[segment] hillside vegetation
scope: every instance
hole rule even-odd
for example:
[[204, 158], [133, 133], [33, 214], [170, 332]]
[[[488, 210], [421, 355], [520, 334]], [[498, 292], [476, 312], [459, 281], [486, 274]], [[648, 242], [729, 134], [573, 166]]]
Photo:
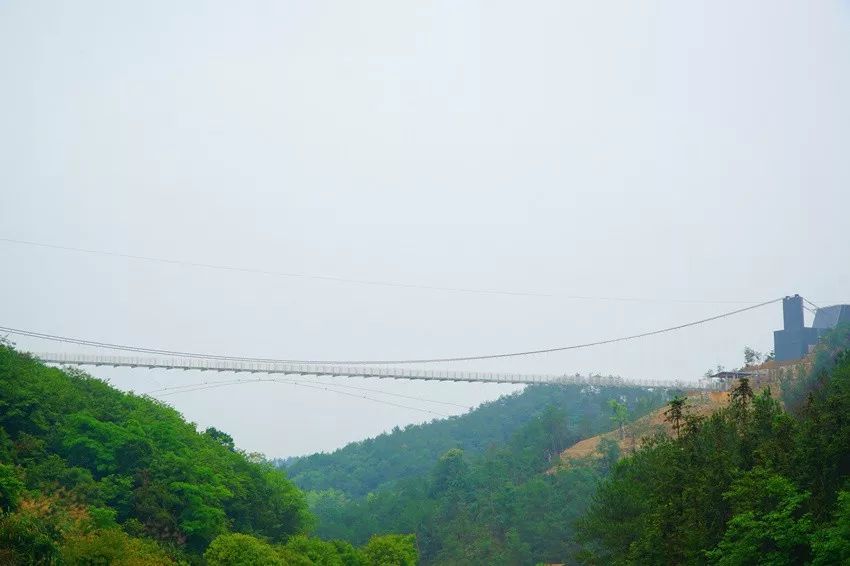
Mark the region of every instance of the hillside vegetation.
[[317, 534], [360, 544], [376, 533], [415, 532], [423, 564], [533, 564], [539, 561], [558, 563], [576, 552], [574, 524], [589, 503], [599, 478], [618, 456], [615, 452], [599, 462], [553, 474], [545, 474], [564, 448], [587, 436], [608, 430], [619, 421], [637, 418], [664, 404], [669, 392], [628, 387], [602, 389], [577, 386], [534, 386], [451, 420], [398, 429], [369, 441], [354, 443], [334, 453], [302, 458], [290, 468], [294, 481], [311, 490], [307, 499], [319, 522]]
[[[556, 466], [565, 467], [588, 464], [588, 459], [600, 459], [614, 443], [622, 456], [628, 455], [636, 451], [646, 441], [651, 440], [659, 434], [675, 435], [674, 428], [666, 414], [670, 409], [665, 406], [642, 417], [636, 419], [624, 426], [623, 430], [616, 429], [584, 439], [571, 446], [562, 452]], [[707, 416], [728, 405], [728, 391], [701, 391], [691, 393], [685, 397], [689, 416]]]
[[686, 405], [680, 413], [669, 408], [668, 417], [678, 428], [677, 435], [660, 434], [650, 439], [634, 455], [620, 461], [600, 487], [586, 516], [579, 522], [580, 560], [592, 564], [772, 564], [850, 564], [850, 355], [847, 351], [850, 333], [845, 327], [823, 339], [809, 375], [787, 376], [780, 381], [787, 412], [768, 388], [757, 394], [744, 379], [731, 392], [728, 406], [706, 417], [688, 412]]
[[[308, 502], [317, 517], [319, 534], [360, 544], [376, 532], [414, 532], [423, 564], [534, 564], [539, 563], [634, 564], [850, 564], [850, 353], [850, 332], [845, 327], [826, 336], [807, 363], [772, 374], [773, 383], [756, 392], [745, 379], [730, 392], [679, 397], [676, 392], [545, 387], [533, 388], [498, 401], [502, 442], [490, 435], [489, 446], [462, 443], [488, 435], [487, 406], [451, 423], [435, 423], [405, 428], [336, 452], [298, 460], [296, 480], [324, 488], [307, 492]], [[429, 446], [430, 451], [407, 451], [409, 446]], [[335, 486], [340, 469], [350, 476]], [[454, 430], [458, 436], [444, 438], [447, 430]]]
[[[484, 404], [463, 415], [419, 425], [409, 425], [403, 429], [396, 427], [391, 432], [350, 444], [331, 453], [321, 453], [287, 460], [284, 465], [293, 481], [305, 490], [318, 491], [333, 489], [352, 497], [360, 497], [404, 479], [420, 477], [429, 473], [438, 459], [450, 449], [457, 448], [471, 456], [504, 446], [523, 426], [535, 423], [549, 407], [558, 407], [565, 412], [565, 425], [571, 438], [585, 438], [611, 425], [609, 400], [622, 398], [633, 415], [643, 415], [666, 400], [666, 393], [650, 394], [644, 390], [628, 387], [606, 389], [604, 393], [578, 385], [537, 385]], [[546, 458], [553, 456], [553, 447], [567, 441], [562, 437], [552, 437]], [[543, 454], [547, 447], [529, 448]]]
[[235, 448], [229, 435], [211, 428], [200, 434], [173, 409], [150, 399], [117, 391], [102, 381], [78, 372], [51, 368], [0, 343], [0, 564], [167, 564], [176, 562], [218, 564], [414, 564], [417, 557], [412, 537], [392, 536], [373, 538], [360, 550], [344, 542], [325, 542], [308, 536], [315, 522], [308, 510], [304, 494], [270, 463], [251, 460]]
[[[804, 370], [789, 370], [760, 392], [743, 379], [727, 396], [679, 397], [679, 392], [623, 387], [536, 386], [449, 420], [407, 427], [325, 454], [290, 461], [295, 482], [273, 464], [237, 451], [230, 436], [213, 428], [200, 432], [171, 408], [148, 398], [124, 393], [80, 372], [52, 368], [0, 344], [0, 564], [48, 564], [371, 565], [454, 564], [529, 565], [540, 563], [633, 564], [850, 564], [850, 330], [844, 327], [826, 336]], [[567, 448], [568, 465], [559, 465]]]

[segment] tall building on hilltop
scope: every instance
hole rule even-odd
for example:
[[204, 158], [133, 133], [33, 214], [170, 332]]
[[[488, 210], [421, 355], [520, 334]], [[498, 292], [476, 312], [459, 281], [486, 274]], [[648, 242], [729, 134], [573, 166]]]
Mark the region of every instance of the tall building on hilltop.
[[834, 328], [839, 324], [850, 323], [850, 305], [836, 305], [817, 309], [812, 328], [804, 325], [803, 304], [803, 298], [798, 295], [783, 298], [783, 316], [784, 328], [774, 332], [774, 347], [775, 359], [779, 362], [800, 359], [809, 353], [811, 347], [815, 345], [822, 334]]

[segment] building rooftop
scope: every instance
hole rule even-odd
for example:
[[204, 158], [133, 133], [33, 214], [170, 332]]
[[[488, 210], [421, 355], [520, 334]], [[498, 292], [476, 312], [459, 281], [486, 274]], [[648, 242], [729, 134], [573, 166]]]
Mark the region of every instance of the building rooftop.
[[826, 307], [818, 308], [816, 312], [812, 327], [825, 330], [834, 328], [839, 324], [846, 323], [850, 323], [850, 305], [840, 304]]
[[749, 377], [755, 374], [754, 372], [746, 371], [739, 371], [722, 371], [717, 373], [710, 376], [711, 378], [726, 379], [739, 379], [743, 377]]

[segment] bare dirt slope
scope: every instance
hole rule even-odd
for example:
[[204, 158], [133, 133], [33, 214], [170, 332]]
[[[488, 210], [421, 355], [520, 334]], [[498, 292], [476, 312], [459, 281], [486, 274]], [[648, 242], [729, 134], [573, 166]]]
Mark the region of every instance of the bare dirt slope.
[[[664, 414], [667, 405], [627, 426], [625, 432], [625, 438], [621, 438], [620, 430], [614, 430], [579, 442], [562, 452], [560, 465], [567, 468], [574, 462], [581, 460], [600, 458], [599, 445], [603, 439], [611, 439], [619, 444], [621, 454], [628, 455], [640, 447], [641, 439], [662, 432], [673, 435], [672, 423], [666, 422]], [[762, 364], [744, 367], [741, 371], [749, 372], [752, 389], [757, 393], [765, 387], [770, 386], [774, 396], [778, 397], [782, 374], [801, 373], [809, 370], [813, 359], [811, 355], [803, 359], [785, 362], [770, 361]], [[706, 416], [723, 407], [728, 405], [729, 393], [724, 391], [712, 392], [701, 391], [688, 394], [688, 409], [692, 415]]]
[[[620, 430], [613, 430], [603, 434], [582, 440], [561, 453], [560, 466], [567, 467], [581, 460], [600, 458], [599, 445], [604, 438], [617, 441], [622, 455], [628, 455], [640, 447], [641, 439], [652, 436], [659, 432], [663, 432], [669, 435], [674, 435], [672, 424], [666, 421], [664, 413], [669, 407], [665, 406], [627, 426], [625, 430], [625, 438], [621, 438]], [[773, 361], [746, 367], [742, 371], [750, 372], [750, 383], [756, 393], [769, 385], [774, 396], [778, 397], [782, 373], [808, 371], [812, 362], [811, 355], [803, 359], [781, 363]], [[723, 407], [728, 405], [729, 393], [725, 391], [710, 392], [700, 391], [687, 395], [688, 412], [693, 415], [706, 416]]]
[[[666, 422], [664, 414], [665, 406], [627, 426], [625, 432], [625, 438], [621, 438], [619, 430], [613, 430], [606, 433], [582, 440], [561, 453], [561, 465], [568, 467], [573, 462], [602, 457], [598, 450], [599, 444], [603, 439], [610, 439], [618, 442], [622, 454], [628, 454], [639, 448], [642, 438], [650, 436], [663, 431], [672, 436], [673, 432], [671, 423]], [[689, 410], [691, 414], [702, 416], [709, 415], [719, 408], [725, 407], [728, 403], [728, 392], [699, 392], [687, 396]]]

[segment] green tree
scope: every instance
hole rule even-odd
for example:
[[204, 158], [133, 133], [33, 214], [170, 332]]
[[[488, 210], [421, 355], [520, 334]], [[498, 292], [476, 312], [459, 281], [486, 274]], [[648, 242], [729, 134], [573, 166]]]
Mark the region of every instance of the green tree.
[[203, 433], [208, 436], [223, 446], [232, 451], [235, 450], [235, 444], [232, 436], [213, 427], [208, 427]]
[[283, 566], [284, 563], [274, 548], [269, 544], [255, 537], [246, 534], [232, 533], [220, 535], [211, 542], [204, 554], [204, 558], [209, 566], [249, 566], [266, 565], [273, 566], [278, 565]]
[[762, 353], [756, 351], [752, 348], [747, 345], [744, 349], [744, 356], [746, 366], [751, 366], [761, 361], [763, 357]]
[[0, 556], [10, 564], [52, 564], [57, 562], [59, 557], [58, 533], [55, 524], [47, 521], [37, 513], [19, 510], [18, 512], [9, 514], [0, 514]]
[[510, 527], [505, 535], [504, 550], [501, 556], [505, 564], [519, 565], [526, 564], [530, 564], [534, 562], [530, 545], [522, 539], [516, 527]]
[[684, 412], [687, 399], [684, 397], [677, 395], [669, 403], [668, 409], [664, 413], [665, 417], [665, 421], [672, 423], [673, 428], [676, 433], [676, 438], [680, 439], [680, 429], [685, 417]]
[[604, 472], [606, 473], [613, 469], [615, 465], [620, 458], [621, 454], [619, 443], [612, 439], [608, 438], [602, 438], [597, 447], [597, 451], [601, 454], [602, 458], [600, 463]]
[[315, 566], [345, 566], [345, 563], [340, 555], [338, 547], [332, 543], [303, 535], [293, 536], [286, 544], [285, 548], [299, 555], [307, 557]]
[[24, 490], [24, 484], [20, 478], [17, 470], [13, 466], [0, 463], [0, 514], [4, 511], [11, 511], [16, 508], [20, 497]]
[[66, 564], [108, 564], [114, 566], [164, 566], [174, 564], [167, 554], [152, 541], [130, 537], [117, 527], [90, 531], [76, 532], [64, 537], [60, 551], [61, 561]]
[[706, 553], [710, 563], [722, 566], [731, 566], [743, 564], [768, 564], [775, 566], [808, 563], [811, 553], [809, 540], [813, 529], [811, 518], [802, 510], [809, 494], [798, 491], [788, 479], [763, 469], [756, 468], [735, 481], [724, 497], [731, 504], [734, 514], [729, 521], [724, 536], [715, 549]]
[[611, 420], [618, 426], [621, 440], [625, 440], [625, 423], [628, 422], [629, 417], [627, 405], [616, 400], [614, 398], [608, 402], [612, 413]]
[[812, 565], [817, 566], [826, 566], [836, 564], [850, 564], [850, 492], [843, 491], [838, 494], [838, 503], [833, 522], [828, 528], [819, 531], [814, 535], [812, 544], [813, 550], [813, 558]]
[[415, 535], [383, 535], [372, 537], [362, 550], [369, 566], [415, 566], [418, 558]]
[[437, 494], [443, 494], [447, 492], [463, 493], [467, 490], [469, 466], [462, 450], [455, 448], [448, 451], [440, 457], [432, 473], [432, 493]]
[[750, 409], [755, 394], [750, 385], [749, 379], [745, 377], [741, 377], [737, 385], [732, 390], [730, 396], [730, 404], [739, 423], [742, 432], [746, 432], [749, 420]]

